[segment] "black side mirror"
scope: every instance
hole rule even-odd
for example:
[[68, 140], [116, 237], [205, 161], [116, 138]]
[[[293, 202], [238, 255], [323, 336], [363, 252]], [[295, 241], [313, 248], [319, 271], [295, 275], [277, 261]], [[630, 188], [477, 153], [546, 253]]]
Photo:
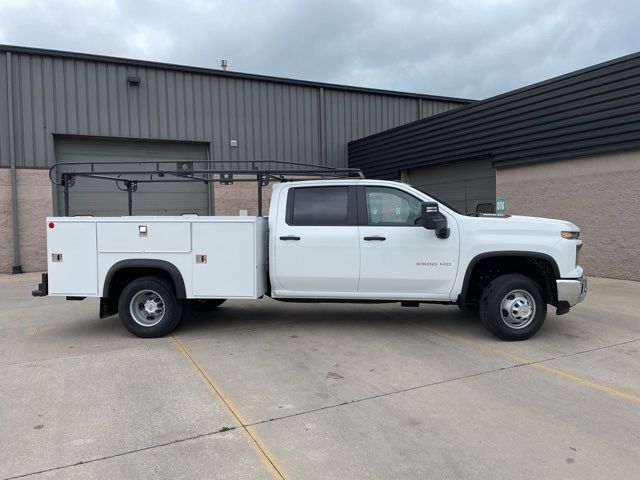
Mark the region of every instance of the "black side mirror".
[[423, 202], [421, 205], [421, 224], [426, 229], [435, 230], [436, 236], [439, 238], [445, 239], [449, 237], [450, 230], [447, 226], [447, 219], [443, 214], [439, 212], [439, 204], [435, 202]]
[[495, 213], [495, 209], [493, 204], [491, 203], [478, 203], [476, 207], [476, 213], [479, 214], [493, 214]]

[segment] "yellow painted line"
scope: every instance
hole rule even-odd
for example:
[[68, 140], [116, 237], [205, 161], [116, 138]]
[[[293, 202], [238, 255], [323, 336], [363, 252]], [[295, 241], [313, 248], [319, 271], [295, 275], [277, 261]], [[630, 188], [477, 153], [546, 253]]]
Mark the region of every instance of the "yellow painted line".
[[624, 316], [628, 316], [634, 318], [640, 318], [640, 314], [618, 310], [613, 309], [596, 307], [592, 305], [582, 303], [579, 306], [579, 308], [585, 307], [589, 309], [596, 310], [600, 312], [607, 313], [611, 313]]
[[625, 392], [615, 388], [610, 387], [600, 383], [591, 381], [586, 379], [569, 373], [549, 366], [542, 363], [532, 363], [530, 366], [543, 370], [561, 377], [566, 378], [575, 382], [610, 394], [630, 401], [635, 403], [640, 404], [640, 396]]
[[32, 336], [52, 330], [56, 328], [55, 326], [48, 326], [46, 327], [32, 327], [28, 329], [27, 334], [28, 336]]
[[531, 364], [532, 361], [516, 355], [494, 348], [459, 335], [454, 334], [432, 327], [411, 321], [407, 321], [407, 323], [423, 328], [443, 337], [461, 342], [469, 345], [481, 350], [487, 351], [496, 355], [513, 361], [519, 364]]
[[598, 390], [635, 403], [640, 404], [640, 396], [623, 391], [564, 371], [547, 365], [541, 362], [536, 362], [484, 344], [458, 335], [443, 331], [439, 329], [414, 322], [407, 321], [407, 323], [421, 327], [443, 337], [464, 343], [480, 350], [486, 351], [515, 362], [520, 365], [523, 365], [538, 369], [572, 381], [579, 384]]
[[267, 466], [273, 478], [284, 480], [288, 478], [285, 474], [283, 469], [273, 454], [269, 451], [264, 442], [260, 438], [255, 431], [244, 418], [239, 411], [219, 387], [194, 358], [186, 347], [183, 342], [173, 335], [170, 335], [178, 349], [189, 362], [194, 369], [213, 392], [235, 418], [250, 439], [250, 444], [254, 449], [260, 458]]

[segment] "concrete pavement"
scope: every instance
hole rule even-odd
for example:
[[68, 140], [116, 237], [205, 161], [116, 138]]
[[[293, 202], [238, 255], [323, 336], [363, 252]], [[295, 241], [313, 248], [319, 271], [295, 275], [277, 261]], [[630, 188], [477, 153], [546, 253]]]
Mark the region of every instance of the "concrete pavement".
[[212, 314], [199, 314], [183, 323], [170, 338], [143, 340], [129, 335], [116, 318], [97, 319], [97, 301], [69, 302], [55, 298], [33, 299], [28, 295], [37, 282], [37, 275], [0, 276], [0, 472], [0, 478], [285, 478], [289, 479], [362, 478], [633, 478], [640, 468], [640, 313], [633, 303], [640, 294], [639, 283], [591, 278], [588, 300], [561, 318], [551, 313], [539, 335], [525, 342], [501, 342], [486, 332], [474, 315], [446, 305], [404, 309], [397, 305], [289, 304], [269, 300], [228, 302]]

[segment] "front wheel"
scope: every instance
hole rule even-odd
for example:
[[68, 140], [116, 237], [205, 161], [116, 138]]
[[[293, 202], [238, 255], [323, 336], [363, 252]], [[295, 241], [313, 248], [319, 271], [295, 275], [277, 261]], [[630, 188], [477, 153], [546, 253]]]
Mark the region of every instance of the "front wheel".
[[162, 337], [175, 329], [181, 320], [183, 312], [183, 302], [178, 300], [172, 286], [165, 280], [158, 277], [148, 276], [135, 279], [125, 287], [119, 299], [118, 308], [120, 319], [127, 330], [138, 337], [149, 338]]
[[484, 290], [479, 305], [480, 317], [485, 327], [498, 338], [511, 341], [528, 339], [540, 330], [546, 318], [547, 307], [544, 295], [538, 283], [528, 277], [518, 274], [507, 274], [494, 279]]

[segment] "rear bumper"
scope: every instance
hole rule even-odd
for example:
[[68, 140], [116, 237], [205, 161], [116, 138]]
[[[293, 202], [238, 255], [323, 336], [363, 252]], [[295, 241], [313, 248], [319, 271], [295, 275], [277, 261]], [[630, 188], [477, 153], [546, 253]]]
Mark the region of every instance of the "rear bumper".
[[587, 280], [584, 276], [578, 279], [562, 279], [556, 280], [557, 288], [558, 304], [572, 307], [583, 301], [587, 293]]
[[43, 273], [42, 276], [42, 280], [40, 284], [38, 285], [38, 289], [32, 291], [32, 296], [37, 297], [42, 297], [47, 296], [49, 292], [48, 289], [48, 273]]

